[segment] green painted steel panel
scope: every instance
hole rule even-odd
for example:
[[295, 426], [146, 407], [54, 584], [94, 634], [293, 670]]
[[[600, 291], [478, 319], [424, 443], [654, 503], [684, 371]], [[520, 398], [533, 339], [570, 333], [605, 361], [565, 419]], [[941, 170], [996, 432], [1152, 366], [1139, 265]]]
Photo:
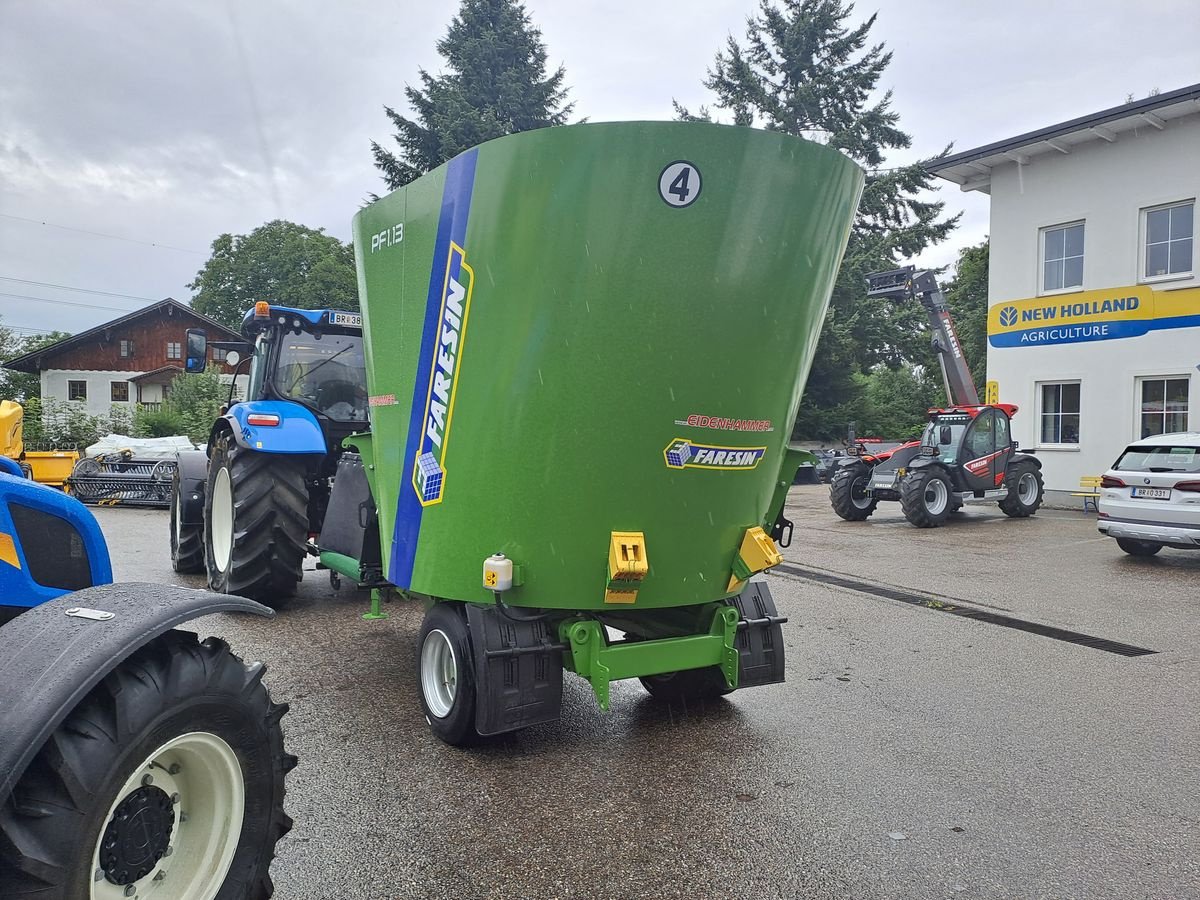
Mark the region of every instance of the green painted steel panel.
[[[695, 604], [726, 597], [731, 565], [745, 529], [761, 522], [769, 504], [861, 189], [862, 170], [834, 150], [782, 134], [700, 123], [607, 123], [551, 128], [489, 142], [359, 212], [354, 228], [371, 395], [375, 485], [387, 575], [398, 586], [437, 597], [488, 602], [481, 578], [483, 558], [502, 551], [521, 566], [523, 583], [505, 596], [509, 604], [558, 608], [603, 608], [609, 540], [612, 531], [644, 531], [650, 568], [633, 609]], [[417, 483], [437, 501], [421, 506]]]

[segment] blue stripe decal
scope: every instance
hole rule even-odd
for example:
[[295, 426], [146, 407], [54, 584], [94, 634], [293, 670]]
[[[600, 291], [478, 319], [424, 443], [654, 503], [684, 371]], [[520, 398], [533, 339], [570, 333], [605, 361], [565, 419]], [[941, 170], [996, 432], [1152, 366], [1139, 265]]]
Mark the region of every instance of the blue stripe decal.
[[414, 469], [416, 453], [421, 442], [434, 353], [438, 342], [439, 317], [451, 242], [464, 246], [478, 151], [473, 149], [456, 157], [448, 163], [441, 210], [433, 255], [433, 263], [427, 297], [420, 355], [416, 370], [402, 479], [400, 488], [387, 579], [401, 589], [410, 587], [424, 507], [408, 481], [408, 476]]
[[1200, 326], [1200, 316], [1180, 316], [1167, 318], [1103, 321], [1069, 324], [1044, 325], [1038, 328], [989, 335], [989, 343], [996, 348], [1038, 345], [1049, 345], [1139, 337], [1151, 331]]

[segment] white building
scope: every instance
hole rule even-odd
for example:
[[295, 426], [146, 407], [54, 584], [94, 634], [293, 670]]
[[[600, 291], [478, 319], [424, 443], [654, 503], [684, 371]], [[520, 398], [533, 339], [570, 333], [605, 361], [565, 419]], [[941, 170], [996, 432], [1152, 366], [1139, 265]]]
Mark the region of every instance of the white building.
[[1103, 474], [1127, 443], [1146, 435], [1200, 428], [1200, 267], [1195, 239], [1197, 197], [1200, 192], [1200, 87], [1199, 83], [957, 154], [931, 165], [930, 170], [962, 187], [991, 194], [987, 379], [998, 383], [1000, 400], [1021, 407], [1013, 422], [1013, 437], [1042, 460], [1048, 490], [1076, 491], [1082, 476]]

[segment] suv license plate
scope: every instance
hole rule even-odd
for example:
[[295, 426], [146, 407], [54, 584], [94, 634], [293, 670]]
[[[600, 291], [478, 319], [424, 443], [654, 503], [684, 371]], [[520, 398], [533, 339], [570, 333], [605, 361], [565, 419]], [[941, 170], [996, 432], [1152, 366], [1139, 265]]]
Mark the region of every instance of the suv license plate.
[[1171, 493], [1171, 489], [1153, 488], [1145, 488], [1133, 487], [1131, 490], [1131, 496], [1135, 498], [1154, 499], [1159, 499], [1166, 500], [1170, 499]]

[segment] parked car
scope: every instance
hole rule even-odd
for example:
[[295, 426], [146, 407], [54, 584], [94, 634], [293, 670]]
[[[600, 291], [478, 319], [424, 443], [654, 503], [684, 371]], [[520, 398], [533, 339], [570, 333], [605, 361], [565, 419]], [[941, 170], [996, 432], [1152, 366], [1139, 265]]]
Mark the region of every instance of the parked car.
[[1101, 480], [1098, 504], [1098, 528], [1100, 533], [1115, 538], [1120, 549], [1133, 556], [1153, 556], [1164, 546], [1182, 549], [1200, 549], [1200, 432], [1185, 432], [1144, 438], [1129, 445]]

